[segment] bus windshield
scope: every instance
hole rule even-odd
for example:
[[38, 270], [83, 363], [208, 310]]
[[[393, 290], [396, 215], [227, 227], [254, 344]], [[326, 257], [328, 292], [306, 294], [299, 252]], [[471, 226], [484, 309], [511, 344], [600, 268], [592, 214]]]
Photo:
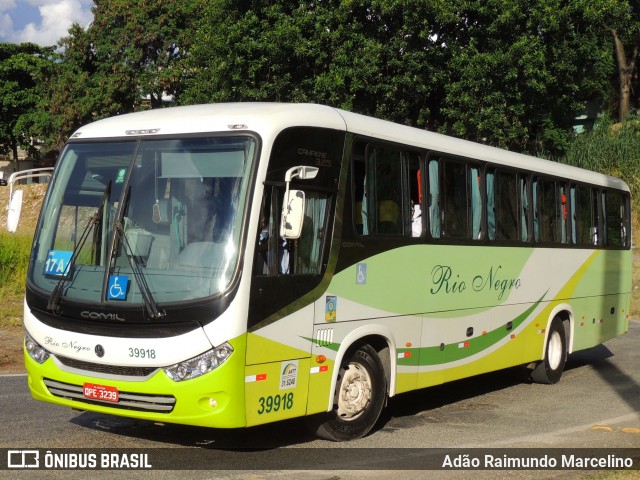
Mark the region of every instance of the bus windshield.
[[194, 138], [123, 140], [68, 144], [61, 156], [54, 180], [44, 205], [36, 237], [33, 266], [29, 275], [31, 283], [62, 301], [103, 302], [138, 305], [142, 304], [176, 302], [213, 296], [227, 290], [237, 268], [240, 238], [250, 174], [256, 149], [256, 139], [248, 136], [212, 136]]

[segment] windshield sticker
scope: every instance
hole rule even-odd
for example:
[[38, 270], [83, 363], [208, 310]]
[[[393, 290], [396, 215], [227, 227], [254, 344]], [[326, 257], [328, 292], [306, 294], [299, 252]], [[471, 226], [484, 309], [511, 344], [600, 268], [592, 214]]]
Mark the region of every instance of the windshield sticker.
[[108, 294], [107, 296], [108, 300], [126, 300], [127, 290], [129, 280], [127, 276], [110, 275], [109, 279], [108, 290]]
[[69, 265], [72, 255], [72, 251], [50, 250], [48, 253], [44, 268], [44, 275], [60, 276], [64, 276], [68, 275]]
[[120, 184], [124, 182], [126, 173], [126, 168], [123, 168], [119, 169], [115, 182], [116, 184]]

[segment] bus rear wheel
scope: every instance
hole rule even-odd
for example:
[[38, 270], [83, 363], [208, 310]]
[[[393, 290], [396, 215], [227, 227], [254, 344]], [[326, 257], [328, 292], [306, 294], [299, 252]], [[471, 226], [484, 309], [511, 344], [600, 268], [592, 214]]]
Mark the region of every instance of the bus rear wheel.
[[322, 423], [317, 427], [316, 434], [322, 438], [334, 441], [345, 441], [360, 438], [366, 435], [375, 425], [383, 408], [386, 396], [386, 382], [383, 365], [376, 351], [370, 345], [363, 345], [354, 352], [341, 366], [338, 378], [334, 400], [334, 409]]
[[537, 364], [531, 374], [532, 380], [537, 383], [550, 384], [558, 383], [562, 375], [567, 359], [567, 341], [566, 334], [562, 320], [556, 316], [552, 321], [548, 335], [547, 340], [544, 359]]

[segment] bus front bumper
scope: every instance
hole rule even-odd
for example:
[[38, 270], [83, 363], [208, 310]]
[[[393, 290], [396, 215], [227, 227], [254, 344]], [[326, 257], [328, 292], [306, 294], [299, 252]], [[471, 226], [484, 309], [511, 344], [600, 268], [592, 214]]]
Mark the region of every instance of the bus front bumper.
[[97, 376], [94, 372], [76, 373], [65, 371], [53, 356], [40, 364], [33, 360], [25, 350], [24, 355], [30, 391], [34, 399], [76, 409], [153, 421], [218, 428], [236, 428], [246, 426], [244, 406], [244, 355], [234, 352], [225, 363], [208, 373], [196, 378], [179, 382], [171, 380], [160, 368], [149, 376], [139, 380], [124, 379], [114, 376]]

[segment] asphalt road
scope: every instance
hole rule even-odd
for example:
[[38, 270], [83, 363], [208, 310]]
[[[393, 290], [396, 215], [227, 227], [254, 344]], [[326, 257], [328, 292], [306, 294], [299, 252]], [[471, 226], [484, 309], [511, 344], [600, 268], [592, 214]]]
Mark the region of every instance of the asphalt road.
[[[613, 449], [640, 448], [640, 320], [631, 320], [629, 333], [611, 340], [601, 346], [571, 355], [561, 382], [552, 386], [531, 384], [524, 369], [511, 369], [395, 397], [391, 401], [378, 428], [366, 438], [342, 445], [316, 439], [307, 433], [302, 422], [298, 420], [238, 431], [228, 431], [160, 424], [71, 410], [34, 401], [30, 396], [24, 375], [0, 376], [0, 449], [118, 449], [171, 448], [163, 451], [169, 456], [187, 447], [194, 466], [208, 469], [189, 472], [188, 478], [235, 478], [242, 479], [287, 478], [333, 479], [380, 478], [407, 479], [424, 478], [424, 472], [405, 469], [431, 449], [461, 449], [472, 456], [481, 449], [524, 448], [553, 449], [606, 448]], [[91, 471], [91, 478], [176, 478], [177, 471], [155, 470], [151, 472], [125, 472]], [[475, 471], [473, 477], [499, 478], [507, 475], [522, 478], [539, 478], [533, 471]], [[69, 471], [19, 471], [26, 478], [69, 478]], [[545, 472], [545, 478], [577, 478], [586, 474], [559, 470]], [[431, 477], [451, 478], [451, 473], [467, 478], [470, 472], [446, 472], [430, 472]], [[406, 468], [390, 471], [384, 459], [407, 462]], [[282, 461], [304, 466], [300, 471], [282, 467]], [[14, 473], [0, 470], [0, 478], [19, 478]], [[269, 464], [267, 459], [285, 459], [274, 463], [273, 469], [265, 470]], [[318, 469], [309, 470], [316, 456]], [[86, 478], [86, 472], [76, 472], [79, 478]], [[239, 470], [222, 471], [227, 465]], [[237, 453], [236, 448], [250, 449]], [[347, 467], [352, 460], [353, 469]]]

